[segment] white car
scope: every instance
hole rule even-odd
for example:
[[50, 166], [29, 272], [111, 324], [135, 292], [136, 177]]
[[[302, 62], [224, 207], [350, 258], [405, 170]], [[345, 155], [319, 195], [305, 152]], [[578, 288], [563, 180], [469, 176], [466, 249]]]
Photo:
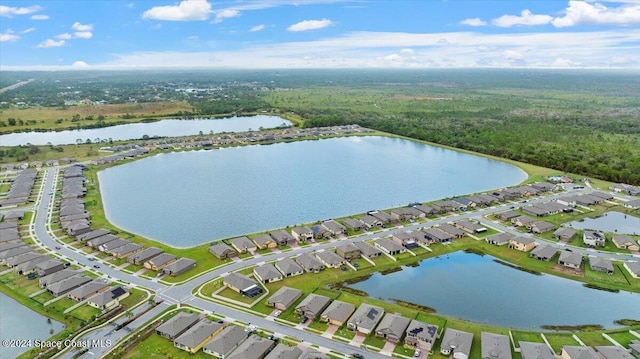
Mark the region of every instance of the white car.
[[274, 312], [273, 315], [273, 316], [277, 317], [282, 313], [280, 312], [282, 311], [278, 310]]
[[416, 349], [414, 355], [414, 357], [419, 357], [421, 353], [421, 350], [420, 349]]

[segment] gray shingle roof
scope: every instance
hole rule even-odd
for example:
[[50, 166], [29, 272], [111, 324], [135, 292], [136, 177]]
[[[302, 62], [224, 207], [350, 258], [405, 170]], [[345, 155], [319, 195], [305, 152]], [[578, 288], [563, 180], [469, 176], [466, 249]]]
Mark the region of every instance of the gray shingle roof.
[[329, 321], [333, 320], [334, 321], [345, 322], [355, 309], [355, 305], [350, 303], [343, 302], [338, 300], [334, 300], [325, 310], [321, 315], [322, 319]]
[[509, 337], [505, 335], [496, 334], [492, 333], [482, 332], [481, 335], [481, 350], [483, 359], [512, 359]]
[[207, 319], [203, 319], [192, 327], [188, 329], [182, 334], [174, 340], [174, 343], [186, 347], [190, 348], [194, 348], [222, 327], [222, 324], [216, 323], [211, 321]]
[[212, 340], [203, 347], [208, 351], [224, 355], [228, 353], [247, 337], [248, 333], [238, 326], [230, 325], [223, 329], [223, 331], [219, 334]]
[[270, 297], [267, 301], [267, 305], [274, 305], [279, 304], [285, 308], [290, 307], [296, 300], [302, 296], [302, 291], [296, 289], [283, 286]]

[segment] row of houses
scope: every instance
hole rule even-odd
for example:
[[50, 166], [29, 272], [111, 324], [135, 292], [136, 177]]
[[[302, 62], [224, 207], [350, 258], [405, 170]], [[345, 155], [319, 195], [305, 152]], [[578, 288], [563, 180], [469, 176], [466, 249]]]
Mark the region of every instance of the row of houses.
[[[133, 148], [131, 148], [127, 151], [120, 153], [115, 154], [106, 156], [93, 160], [89, 161], [90, 164], [96, 165], [100, 165], [112, 163], [134, 158], [142, 156], [148, 153], [150, 149], [136, 145], [132, 145]], [[121, 149], [116, 149], [117, 152]]]
[[640, 196], [640, 186], [635, 186], [624, 184], [618, 184], [611, 186], [609, 189], [614, 192], [618, 193], [622, 193], [635, 196]]
[[166, 253], [155, 247], [148, 248], [116, 236], [106, 229], [98, 229], [94, 230], [91, 226], [90, 217], [81, 198], [86, 192], [84, 171], [86, 167], [79, 165], [73, 165], [65, 168], [62, 172], [62, 198], [58, 212], [59, 222], [68, 235], [101, 252], [106, 253], [116, 258], [126, 258], [130, 263], [138, 265], [142, 264], [145, 268], [156, 271], [160, 271], [168, 275], [179, 275], [196, 266], [196, 261], [188, 258], [178, 258], [174, 255]]
[[[632, 353], [637, 356], [640, 354], [640, 341], [634, 340], [630, 345], [629, 351], [620, 346], [597, 346], [593, 347], [585, 346], [568, 346], [566, 345], [562, 347], [560, 358], [565, 359], [633, 359]], [[547, 347], [547, 349], [539, 348], [540, 352], [545, 354], [542, 356], [535, 356], [533, 351], [528, 350], [526, 354], [521, 351], [523, 359], [536, 358], [536, 359], [555, 358]], [[520, 344], [522, 350], [522, 341]], [[545, 345], [541, 345], [541, 347], [545, 347]]]
[[[640, 240], [636, 240], [632, 236], [621, 234], [613, 234], [611, 237], [611, 242], [618, 248], [633, 251], [640, 251]], [[600, 247], [605, 247], [607, 239], [605, 233], [599, 231], [589, 230], [585, 230], [582, 237], [584, 245], [591, 248]], [[574, 229], [569, 227], [559, 227], [553, 234], [556, 239], [563, 242], [569, 242], [574, 239], [578, 232]]]
[[274, 340], [256, 335], [235, 325], [226, 325], [220, 321], [216, 323], [202, 315], [180, 312], [156, 328], [156, 333], [172, 341], [175, 347], [194, 355], [201, 349], [205, 353], [221, 359], [327, 359], [326, 355], [311, 349], [303, 350], [297, 347], [285, 345]]
[[27, 204], [28, 201], [34, 186], [37, 175], [37, 169], [28, 169], [22, 171], [15, 177], [9, 180], [11, 183], [10, 189], [2, 199], [0, 199], [0, 208], [4, 208], [21, 206]]
[[25, 170], [30, 168], [35, 169], [42, 168], [43, 165], [50, 167], [58, 166], [59, 161], [50, 159], [43, 162], [41, 161], [33, 161], [30, 163], [26, 162], [17, 164], [2, 164], [0, 167], [0, 171], [10, 172], [16, 170]]

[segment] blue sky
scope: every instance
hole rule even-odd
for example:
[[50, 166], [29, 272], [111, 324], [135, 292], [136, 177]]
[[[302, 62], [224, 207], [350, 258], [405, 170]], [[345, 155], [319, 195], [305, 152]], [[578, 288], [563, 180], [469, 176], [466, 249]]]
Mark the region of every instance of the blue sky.
[[0, 6], [0, 69], [117, 68], [190, 67], [233, 68], [324, 68], [347, 67], [363, 68], [486, 67], [597, 67], [640, 68], [640, 0], [581, 1], [573, 0], [496, 1], [426, 0], [343, 1], [339, 0], [250, 0], [225, 1], [205, 0], [104, 1], [98, 0], [43, 1], [19, 1], [3, 0]]

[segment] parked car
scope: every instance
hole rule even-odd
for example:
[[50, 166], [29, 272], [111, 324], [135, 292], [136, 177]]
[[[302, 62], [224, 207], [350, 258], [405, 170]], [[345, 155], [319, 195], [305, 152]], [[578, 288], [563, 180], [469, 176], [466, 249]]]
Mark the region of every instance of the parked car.
[[302, 324], [306, 323], [308, 320], [308, 316], [307, 318], [306, 316], [302, 318], [301, 321]]
[[421, 351], [419, 348], [415, 350], [414, 357], [419, 357], [421, 353]]
[[353, 353], [352, 356], [357, 359], [364, 359], [364, 356], [362, 354], [358, 353]]
[[275, 311], [273, 315], [276, 317], [278, 317], [281, 313], [280, 309], [279, 311], [278, 309], [277, 311]]
[[96, 269], [99, 269], [100, 267], [100, 266], [96, 264], [92, 266]]
[[56, 251], [57, 250], [60, 250], [62, 248], [58, 246], [55, 246]]

